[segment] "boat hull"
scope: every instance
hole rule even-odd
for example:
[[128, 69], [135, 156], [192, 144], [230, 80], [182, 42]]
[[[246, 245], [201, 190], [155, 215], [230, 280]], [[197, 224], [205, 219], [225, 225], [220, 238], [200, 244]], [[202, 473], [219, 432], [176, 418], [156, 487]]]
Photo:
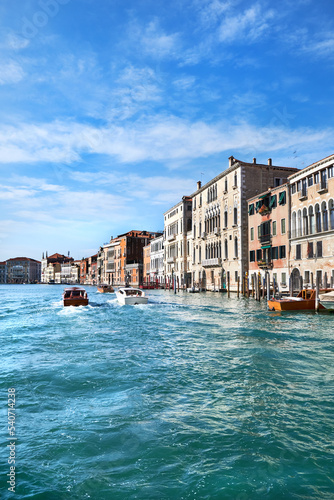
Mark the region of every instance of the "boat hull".
[[[311, 299], [307, 300], [307, 299], [296, 300], [293, 298], [288, 298], [284, 299], [273, 299], [268, 301], [268, 308], [273, 311], [288, 311], [311, 310], [315, 310], [316, 305], [315, 303], [315, 299]], [[319, 309], [324, 309], [320, 302], [319, 304]]]
[[147, 298], [142, 290], [129, 287], [124, 287], [126, 288], [121, 288], [116, 291], [116, 295], [118, 302], [122, 305], [132, 305], [147, 304], [148, 300], [148, 296]]
[[113, 293], [114, 291], [113, 287], [111, 286], [101, 286], [103, 287], [98, 287], [97, 290], [99, 293]]
[[63, 305], [66, 306], [72, 306], [76, 307], [81, 306], [86, 306], [89, 304], [89, 300], [88, 299], [80, 298], [74, 299], [64, 299], [63, 301]]

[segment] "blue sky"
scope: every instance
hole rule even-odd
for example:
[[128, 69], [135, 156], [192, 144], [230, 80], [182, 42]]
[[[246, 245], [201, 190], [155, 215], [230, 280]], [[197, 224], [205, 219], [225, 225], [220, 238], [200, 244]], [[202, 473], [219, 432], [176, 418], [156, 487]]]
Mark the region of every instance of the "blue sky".
[[20, 255], [39, 259], [43, 251], [68, 253], [77, 258], [91, 255], [114, 235], [133, 229], [159, 230], [163, 228], [163, 212], [196, 189], [196, 180], [207, 181], [227, 168], [229, 155], [247, 161], [266, 162], [270, 156], [276, 165], [302, 168], [333, 153], [334, 49], [334, 4], [331, 0], [231, 1], [207, 0], [114, 0], [22, 0], [18, 2], [1, 2], [0, 10], [0, 261]]

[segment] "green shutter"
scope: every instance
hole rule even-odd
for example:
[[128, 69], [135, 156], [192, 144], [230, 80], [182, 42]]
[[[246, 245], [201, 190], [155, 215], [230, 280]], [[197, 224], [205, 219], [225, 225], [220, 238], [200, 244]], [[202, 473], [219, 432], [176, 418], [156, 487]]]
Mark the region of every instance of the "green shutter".
[[274, 206], [276, 206], [276, 195], [272, 195], [270, 200], [269, 207], [272, 208]]
[[285, 190], [284, 192], [280, 193], [279, 198], [279, 204], [281, 205], [285, 203], [286, 199], [285, 200], [286, 194]]

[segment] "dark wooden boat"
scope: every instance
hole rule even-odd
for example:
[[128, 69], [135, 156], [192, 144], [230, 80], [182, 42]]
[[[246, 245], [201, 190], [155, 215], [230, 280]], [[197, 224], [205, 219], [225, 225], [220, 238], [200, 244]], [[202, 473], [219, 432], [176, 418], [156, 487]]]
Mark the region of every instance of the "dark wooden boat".
[[87, 306], [89, 302], [87, 293], [85, 289], [80, 287], [70, 287], [64, 289], [63, 298], [63, 305], [66, 306]]

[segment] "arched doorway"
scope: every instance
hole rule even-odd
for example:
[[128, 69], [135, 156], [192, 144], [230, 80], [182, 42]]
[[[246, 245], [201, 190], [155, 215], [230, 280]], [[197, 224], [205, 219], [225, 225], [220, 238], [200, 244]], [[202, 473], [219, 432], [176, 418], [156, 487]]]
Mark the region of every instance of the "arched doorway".
[[226, 289], [226, 272], [223, 267], [221, 271], [221, 289], [224, 290]]
[[203, 270], [202, 278], [202, 282], [201, 285], [200, 285], [203, 290], [206, 290], [206, 272], [207, 271]]
[[291, 281], [291, 288], [292, 292], [297, 291], [299, 291], [300, 287], [300, 273], [299, 269], [295, 268], [294, 268], [291, 273], [291, 277], [290, 275]]

